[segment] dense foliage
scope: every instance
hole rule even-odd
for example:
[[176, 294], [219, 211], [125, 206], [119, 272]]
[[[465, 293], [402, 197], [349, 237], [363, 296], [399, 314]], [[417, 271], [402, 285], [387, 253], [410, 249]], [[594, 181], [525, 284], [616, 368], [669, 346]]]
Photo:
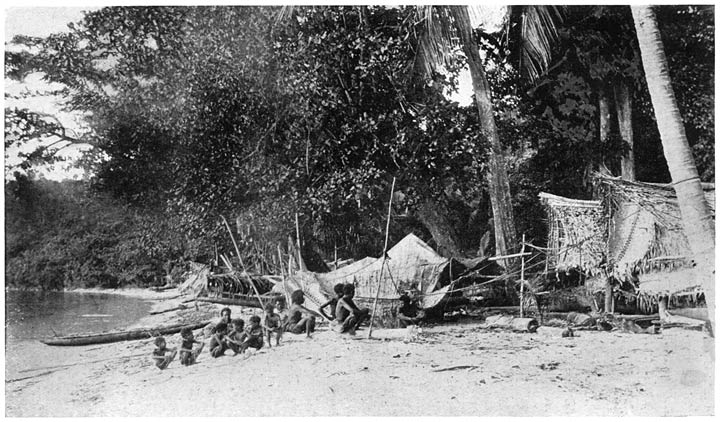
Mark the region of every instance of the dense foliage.
[[73, 286], [97, 287], [116, 287], [124, 285], [164, 285], [167, 276], [177, 277], [183, 269], [183, 263], [188, 260], [206, 260], [207, 245], [202, 245], [202, 240], [189, 237], [178, 231], [173, 220], [161, 215], [152, 215], [145, 210], [141, 213], [105, 195], [90, 194], [84, 182], [74, 181], [53, 182], [45, 180], [33, 181], [18, 173], [15, 180], [5, 184], [5, 237], [6, 283], [27, 288], [56, 289]]
[[[391, 182], [396, 177], [391, 244], [412, 230], [442, 252], [449, 253], [437, 232], [448, 234], [464, 255], [475, 256], [483, 234], [492, 230], [486, 181], [488, 145], [480, 135], [476, 110], [449, 101], [443, 93], [456, 87], [457, 68], [428, 78], [419, 69], [418, 50], [423, 27], [415, 8], [362, 7], [299, 7], [279, 19], [279, 8], [243, 7], [108, 7], [89, 13], [68, 32], [44, 38], [20, 37], [14, 41], [32, 49], [6, 53], [6, 77], [20, 78], [32, 72], [42, 72], [48, 81], [64, 84], [68, 109], [84, 113], [92, 131], [68, 142], [88, 142], [95, 147], [85, 160], [94, 177], [86, 184], [71, 182], [55, 183], [19, 176], [6, 184], [6, 275], [11, 283], [52, 288], [80, 284], [109, 286], [152, 283], [186, 260], [207, 260], [233, 249], [219, 216], [229, 218], [248, 261], [268, 261], [294, 237], [297, 214], [306, 258], [331, 259], [336, 248], [342, 258], [380, 254]], [[601, 91], [622, 80], [635, 87], [633, 105], [637, 175], [640, 180], [666, 181], [668, 177], [639, 61], [630, 14], [625, 7], [577, 7], [565, 8], [551, 67], [531, 85], [520, 75], [511, 40], [482, 35], [500, 138], [507, 152], [517, 229], [535, 243], [543, 243], [544, 224], [536, 193], [544, 191], [575, 198], [589, 198], [588, 170], [603, 165], [615, 170], [625, 147], [613, 125], [610, 138], [599, 142], [597, 102]], [[678, 6], [661, 9], [660, 17], [676, 91], [703, 180], [714, 181], [713, 8]], [[6, 143], [21, 143], [42, 135], [66, 136], [65, 128], [30, 110], [6, 110]], [[43, 150], [27, 157], [33, 160], [49, 158]]]

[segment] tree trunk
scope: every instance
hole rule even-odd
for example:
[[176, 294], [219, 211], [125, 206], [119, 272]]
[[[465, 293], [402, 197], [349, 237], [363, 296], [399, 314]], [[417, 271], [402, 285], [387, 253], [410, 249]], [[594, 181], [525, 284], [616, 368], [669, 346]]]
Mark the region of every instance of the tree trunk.
[[447, 213], [446, 209], [435, 201], [428, 199], [419, 207], [418, 216], [420, 220], [430, 232], [436, 244], [438, 253], [445, 257], [454, 257], [461, 256], [462, 252], [458, 244], [456, 232], [446, 217]]
[[625, 80], [619, 80], [614, 87], [614, 97], [616, 106], [618, 125], [621, 138], [629, 148], [626, 154], [621, 157], [621, 179], [635, 182], [634, 149], [634, 144], [632, 124], [632, 107], [628, 84]]
[[610, 132], [610, 120], [611, 116], [610, 112], [609, 101], [606, 88], [602, 86], [599, 92], [598, 104], [599, 108], [599, 137], [600, 141], [604, 143], [608, 140]]
[[[494, 116], [489, 84], [486, 77], [479, 51], [479, 46], [472, 34], [472, 27], [466, 6], [449, 6], [450, 11], [455, 21], [462, 48], [468, 62], [482, 133], [488, 140], [491, 146], [491, 151], [488, 176], [488, 183], [494, 222], [496, 249], [496, 255], [506, 255], [516, 250], [517, 242], [510, 192], [510, 188], [506, 168], [505, 155], [502, 147], [494, 120]], [[504, 267], [509, 269], [517, 265], [518, 259], [501, 262]]]
[[687, 140], [682, 120], [672, 88], [668, 70], [668, 66], [654, 12], [650, 6], [631, 6], [645, 73], [665, 156], [678, 200], [684, 229], [693, 256], [695, 260], [698, 279], [704, 287], [710, 321], [714, 325], [714, 239], [715, 235], [714, 222], [704, 195], [692, 153]]
[[[601, 143], [606, 143], [608, 140], [610, 132], [610, 110], [607, 92], [604, 83], [599, 90], [598, 106], [599, 116], [599, 138]], [[607, 277], [605, 282], [604, 311], [606, 313], [612, 313], [613, 307], [613, 288], [610, 277]]]

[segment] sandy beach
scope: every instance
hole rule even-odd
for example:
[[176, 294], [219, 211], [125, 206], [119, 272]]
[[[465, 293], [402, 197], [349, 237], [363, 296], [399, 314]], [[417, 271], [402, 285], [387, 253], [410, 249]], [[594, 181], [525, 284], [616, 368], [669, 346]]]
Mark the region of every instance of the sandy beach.
[[[534, 335], [483, 328], [480, 320], [467, 319], [460, 323], [430, 326], [414, 338], [406, 338], [406, 330], [376, 329], [368, 341], [365, 328], [354, 337], [337, 335], [322, 323], [311, 340], [299, 335], [286, 334], [280, 347], [264, 348], [247, 357], [229, 355], [214, 359], [204, 351], [196, 364], [185, 368], [176, 361], [162, 372], [151, 363], [152, 339], [102, 345], [62, 348], [62, 354], [73, 353], [74, 361], [60, 368], [55, 361], [38, 362], [38, 368], [6, 380], [6, 416], [334, 416], [680, 416], [708, 416], [714, 414], [714, 340], [705, 332], [671, 328], [657, 335], [583, 331], [573, 338], [562, 338], [560, 327], [541, 326]], [[168, 324], [200, 317], [218, 317], [221, 305], [204, 304], [195, 309], [190, 303], [187, 309], [150, 316], [138, 322], [137, 326]], [[181, 302], [176, 291], [140, 293], [156, 300], [156, 309], [172, 308]], [[246, 319], [260, 310], [232, 307], [234, 315]], [[170, 347], [179, 345], [179, 335], [167, 336]], [[202, 340], [202, 329], [195, 335]]]

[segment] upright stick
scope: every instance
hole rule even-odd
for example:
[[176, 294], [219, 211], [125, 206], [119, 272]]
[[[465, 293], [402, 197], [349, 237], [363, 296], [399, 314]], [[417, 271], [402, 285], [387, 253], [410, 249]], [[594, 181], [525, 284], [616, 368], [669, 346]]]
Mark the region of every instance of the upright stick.
[[388, 210], [385, 238], [383, 253], [383, 258], [381, 268], [380, 276], [378, 280], [378, 286], [376, 294], [374, 301], [369, 329], [367, 337], [368, 339], [371, 337], [374, 319], [375, 314], [380, 291], [382, 284], [382, 279], [386, 258], [387, 247], [388, 245], [389, 229], [391, 213], [394, 190], [396, 179], [394, 176], [392, 184]]
[[524, 318], [524, 286], [525, 282], [524, 278], [525, 260], [525, 255], [524, 257], [525, 249], [525, 235], [523, 232], [522, 240], [521, 255], [522, 253], [521, 260], [521, 275], [520, 298], [520, 318]]
[[296, 228], [297, 245], [298, 265], [299, 269], [304, 271], [306, 268], [303, 261], [301, 253], [301, 242], [300, 238], [299, 221], [298, 214], [296, 213], [295, 212]]
[[[229, 225], [223, 215], [221, 217], [228, 231], [237, 254], [244, 275], [245, 275], [252, 287], [264, 312], [265, 307], [260, 294], [252, 278], [248, 275], [241, 257], [240, 252]], [[232, 266], [228, 258], [227, 263], [231, 271], [233, 271]]]

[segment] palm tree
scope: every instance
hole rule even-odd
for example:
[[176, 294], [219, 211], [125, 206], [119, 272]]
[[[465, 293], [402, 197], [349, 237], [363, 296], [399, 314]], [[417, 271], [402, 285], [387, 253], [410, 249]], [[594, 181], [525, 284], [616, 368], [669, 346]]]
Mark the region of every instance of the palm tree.
[[[457, 46], [461, 48], [468, 65], [483, 134], [491, 146], [491, 156], [489, 165], [488, 180], [493, 217], [496, 246], [496, 255], [507, 255], [517, 247], [517, 241], [505, 157], [495, 123], [490, 87], [485, 72], [480, 54], [480, 48], [470, 18], [470, 11], [477, 12], [477, 8], [470, 10], [467, 6], [421, 6], [419, 10], [422, 18], [427, 24], [427, 30], [423, 38], [420, 58], [424, 63], [426, 69], [432, 70], [447, 63], [451, 58], [452, 47]], [[553, 20], [554, 7], [526, 6], [521, 9], [521, 30], [520, 51], [521, 64], [526, 73], [532, 78], [537, 77], [548, 64], [550, 56], [550, 43], [557, 36]], [[513, 264], [507, 261], [506, 267]]]
[[684, 229], [692, 253], [695, 260], [698, 276], [705, 288], [705, 295], [710, 321], [714, 324], [714, 242], [715, 234], [713, 217], [705, 198], [693, 156], [687, 140], [683, 123], [672, 88], [667, 61], [654, 12], [650, 6], [632, 6], [632, 12], [646, 78], [666, 159], [679, 205]]

